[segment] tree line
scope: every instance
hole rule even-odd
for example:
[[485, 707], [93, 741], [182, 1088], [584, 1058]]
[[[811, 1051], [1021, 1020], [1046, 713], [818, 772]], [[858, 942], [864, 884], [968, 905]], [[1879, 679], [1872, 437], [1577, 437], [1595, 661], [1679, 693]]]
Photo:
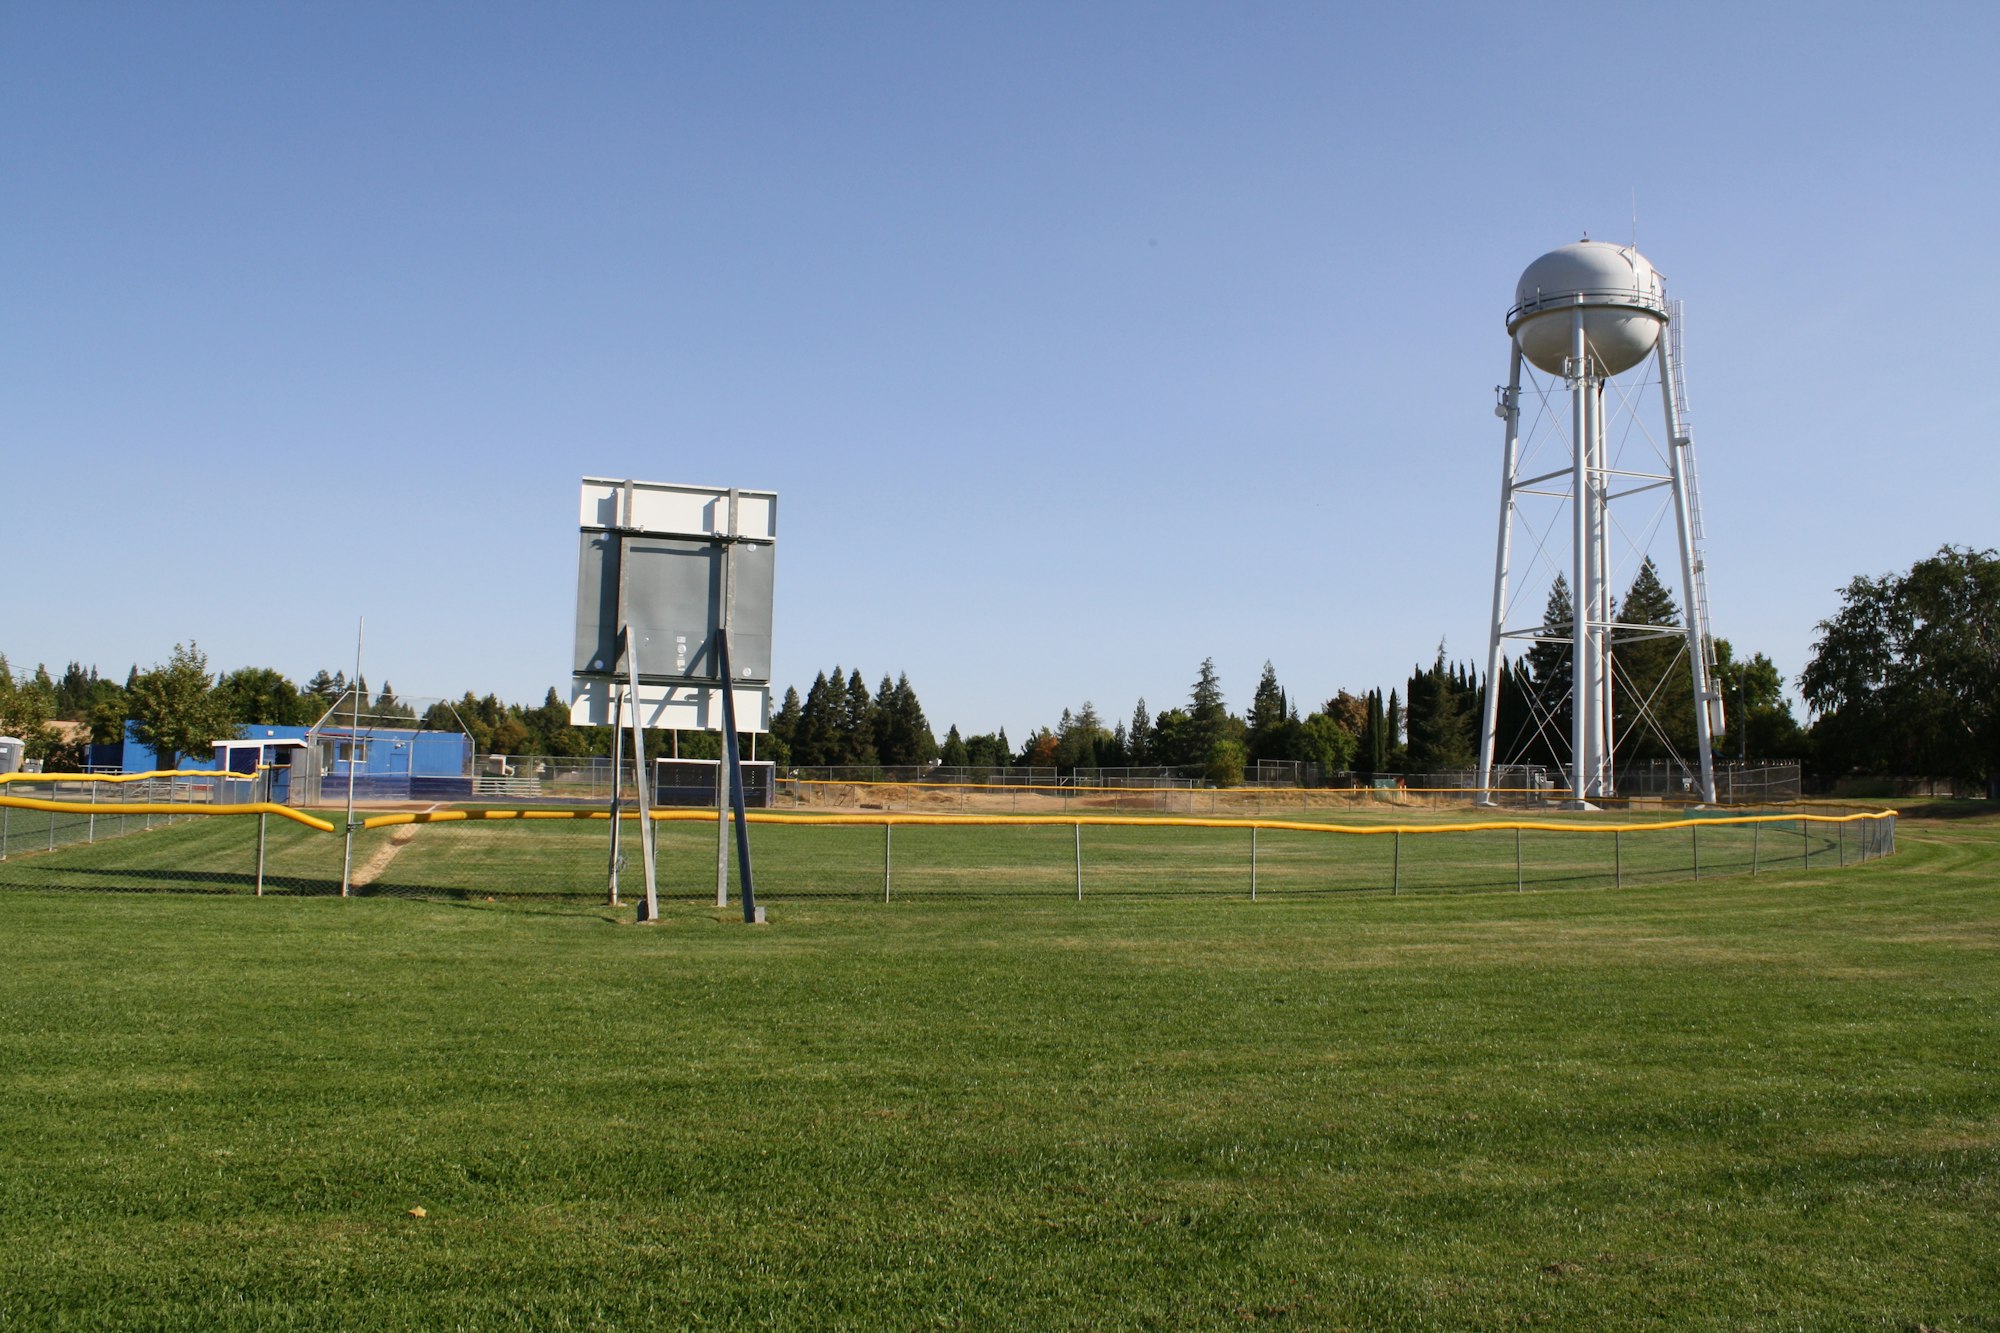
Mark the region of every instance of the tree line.
[[[1186, 699], [1154, 712], [1141, 697], [1129, 715], [1108, 722], [1090, 699], [1012, 745], [1004, 730], [967, 735], [954, 723], [939, 741], [906, 674], [884, 674], [872, 693], [860, 669], [820, 671], [804, 694], [788, 688], [756, 753], [787, 767], [852, 765], [1083, 769], [1163, 766], [1228, 786], [1262, 760], [1314, 764], [1324, 773], [1446, 773], [1473, 768], [1488, 683], [1473, 664], [1452, 661], [1441, 641], [1428, 665], [1417, 663], [1399, 687], [1337, 692], [1303, 714], [1268, 661], [1244, 710], [1231, 712], [1212, 658], [1200, 663]], [[1730, 719], [1714, 750], [1723, 758], [1804, 760], [1822, 780], [1853, 773], [1913, 773], [1982, 781], [2000, 796], [2000, 553], [1948, 546], [1904, 573], [1852, 579], [1834, 616], [1820, 623], [1812, 657], [1797, 683], [1815, 717], [1808, 728], [1793, 718], [1779, 669], [1762, 652], [1739, 658], [1729, 641], [1716, 642], [1716, 676]], [[379, 690], [322, 669], [300, 686], [270, 667], [211, 674], [199, 646], [189, 642], [147, 671], [133, 666], [121, 684], [73, 660], [58, 677], [42, 665], [18, 679], [0, 654], [0, 732], [25, 739], [29, 755], [56, 769], [81, 767], [85, 742], [115, 743], [127, 726], [163, 756], [202, 754], [241, 725], [310, 725], [333, 709], [358, 706], [370, 723], [467, 732], [478, 752], [582, 758], [611, 752], [609, 729], [571, 727], [569, 709], [554, 687], [532, 708], [471, 693], [417, 711], [385, 682]], [[1659, 627], [1659, 636], [1620, 643], [1614, 655], [1614, 721], [1621, 762], [1692, 755], [1695, 747], [1693, 698], [1680, 611], [1649, 559], [1613, 608], [1620, 624]], [[1518, 658], [1504, 661], [1497, 686], [1499, 761], [1557, 768], [1568, 761], [1571, 592], [1558, 576], [1544, 608], [1541, 636]], [[682, 733], [649, 740], [654, 752], [712, 759], [722, 748], [715, 734]]]

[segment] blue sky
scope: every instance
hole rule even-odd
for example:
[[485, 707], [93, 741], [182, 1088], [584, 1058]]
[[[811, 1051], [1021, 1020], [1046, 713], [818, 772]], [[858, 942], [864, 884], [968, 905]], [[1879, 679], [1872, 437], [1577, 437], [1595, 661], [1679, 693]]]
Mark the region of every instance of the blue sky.
[[474, 690], [532, 703], [566, 676], [573, 610], [575, 482], [584, 473], [774, 489], [781, 494], [776, 661], [781, 688], [832, 664], [909, 673], [936, 729], [1026, 731], [1089, 698], [1109, 717], [1182, 702], [1205, 656], [1240, 709], [1267, 658], [1300, 704], [1401, 679], [1444, 638], [1454, 658], [1483, 656], [1502, 439], [1491, 411], [1515, 277], [1534, 256], [1589, 233], [1638, 241], [1683, 299], [1717, 631], [1795, 675], [1848, 577], [1903, 567], [1945, 542], [2000, 546], [1992, 332], [2000, 145], [2000, 22], [1992, 5], [1356, 6], [1325, 4], [81, 4], [23, 2], [0, 17], [0, 433], [9, 577], [0, 583], [0, 647], [18, 668], [76, 658], [118, 675], [198, 639], [217, 669], [268, 664], [299, 678], [351, 662], [356, 617], [368, 618], [367, 676], [411, 696]]

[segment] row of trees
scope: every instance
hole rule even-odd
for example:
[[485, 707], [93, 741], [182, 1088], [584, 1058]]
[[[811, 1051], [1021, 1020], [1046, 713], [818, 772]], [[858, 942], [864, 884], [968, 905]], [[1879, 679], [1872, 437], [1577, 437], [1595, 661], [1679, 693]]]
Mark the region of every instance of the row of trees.
[[[788, 688], [759, 754], [790, 766], [849, 765], [1095, 768], [1165, 765], [1236, 783], [1259, 760], [1294, 761], [1363, 774], [1462, 770], [1473, 766], [1487, 683], [1472, 665], [1451, 661], [1442, 642], [1429, 666], [1415, 667], [1400, 689], [1339, 692], [1302, 716], [1268, 661], [1244, 713], [1230, 712], [1212, 658], [1201, 663], [1186, 702], [1152, 712], [1142, 697], [1127, 718], [1109, 724], [1089, 700], [1013, 748], [1003, 730], [967, 736], [955, 725], [938, 741], [907, 675], [885, 676], [872, 694], [859, 670], [820, 672], [804, 696]], [[1761, 652], [1740, 660], [1727, 640], [1717, 642], [1717, 681], [1729, 708], [1730, 732], [1715, 739], [1718, 754], [1747, 758], [1807, 758], [1824, 777], [1855, 771], [1938, 774], [1983, 781], [2000, 796], [2000, 553], [1947, 546], [1902, 574], [1855, 578], [1843, 591], [1840, 610], [1824, 622], [1799, 686], [1818, 719], [1809, 732], [1792, 717], [1777, 667]], [[369, 720], [467, 731], [480, 752], [577, 756], [609, 753], [608, 729], [570, 727], [568, 707], [552, 687], [534, 708], [471, 694], [418, 712], [386, 683], [379, 692], [323, 669], [300, 687], [275, 670], [255, 666], [212, 677], [199, 646], [189, 643], [146, 672], [133, 667], [122, 685], [72, 661], [58, 678], [42, 666], [19, 679], [0, 655], [0, 731], [27, 739], [30, 756], [64, 768], [82, 762], [82, 738], [52, 728], [55, 721], [78, 723], [99, 744], [118, 740], [127, 723], [162, 755], [199, 754], [242, 724], [310, 724], [334, 706], [360, 703]], [[1614, 652], [1614, 712], [1621, 760], [1693, 753], [1693, 704], [1679, 609], [1648, 560], [1613, 610], [1621, 625], [1659, 627], [1657, 636], [1624, 632]], [[1567, 760], [1570, 729], [1570, 590], [1558, 577], [1544, 609], [1544, 636], [1501, 671], [1497, 704], [1501, 761], [1558, 767]], [[721, 749], [717, 738], [683, 734], [679, 753], [710, 758]]]

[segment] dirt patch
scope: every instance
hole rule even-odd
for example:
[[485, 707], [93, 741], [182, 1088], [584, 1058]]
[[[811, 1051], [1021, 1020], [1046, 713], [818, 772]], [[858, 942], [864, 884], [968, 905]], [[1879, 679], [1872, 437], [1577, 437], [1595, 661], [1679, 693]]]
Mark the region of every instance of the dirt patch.
[[[368, 886], [381, 877], [400, 850], [413, 840], [421, 826], [412, 824], [398, 827], [386, 837], [352, 873], [351, 882], [354, 887]], [[433, 810], [442, 808], [440, 804], [432, 804], [426, 809]]]

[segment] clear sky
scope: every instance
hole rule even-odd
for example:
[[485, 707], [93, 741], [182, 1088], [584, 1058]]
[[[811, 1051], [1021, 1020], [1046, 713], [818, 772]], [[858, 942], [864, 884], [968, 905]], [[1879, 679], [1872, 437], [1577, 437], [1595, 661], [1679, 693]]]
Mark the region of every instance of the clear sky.
[[1183, 702], [1204, 656], [1240, 710], [1266, 658], [1305, 709], [1339, 689], [1395, 685], [1444, 638], [1454, 658], [1483, 654], [1498, 492], [1505, 311], [1525, 264], [1586, 232], [1638, 242], [1683, 299], [1717, 631], [1795, 675], [1848, 577], [1905, 567], [1945, 542], [2000, 546], [1995, 231], [2000, 212], [2000, 8], [1990, 4], [1358, 5], [1328, 3], [112, 4], [17, 0], [0, 11], [0, 646], [18, 669], [76, 658], [117, 676], [197, 639], [217, 669], [268, 664], [298, 678], [352, 663], [356, 617], [367, 616], [367, 676], [411, 696], [475, 691], [531, 703], [567, 676], [574, 604], [576, 480], [585, 473], [778, 490], [778, 687], [835, 664], [910, 675], [936, 729], [1027, 731], [1088, 698], [1109, 718]]

